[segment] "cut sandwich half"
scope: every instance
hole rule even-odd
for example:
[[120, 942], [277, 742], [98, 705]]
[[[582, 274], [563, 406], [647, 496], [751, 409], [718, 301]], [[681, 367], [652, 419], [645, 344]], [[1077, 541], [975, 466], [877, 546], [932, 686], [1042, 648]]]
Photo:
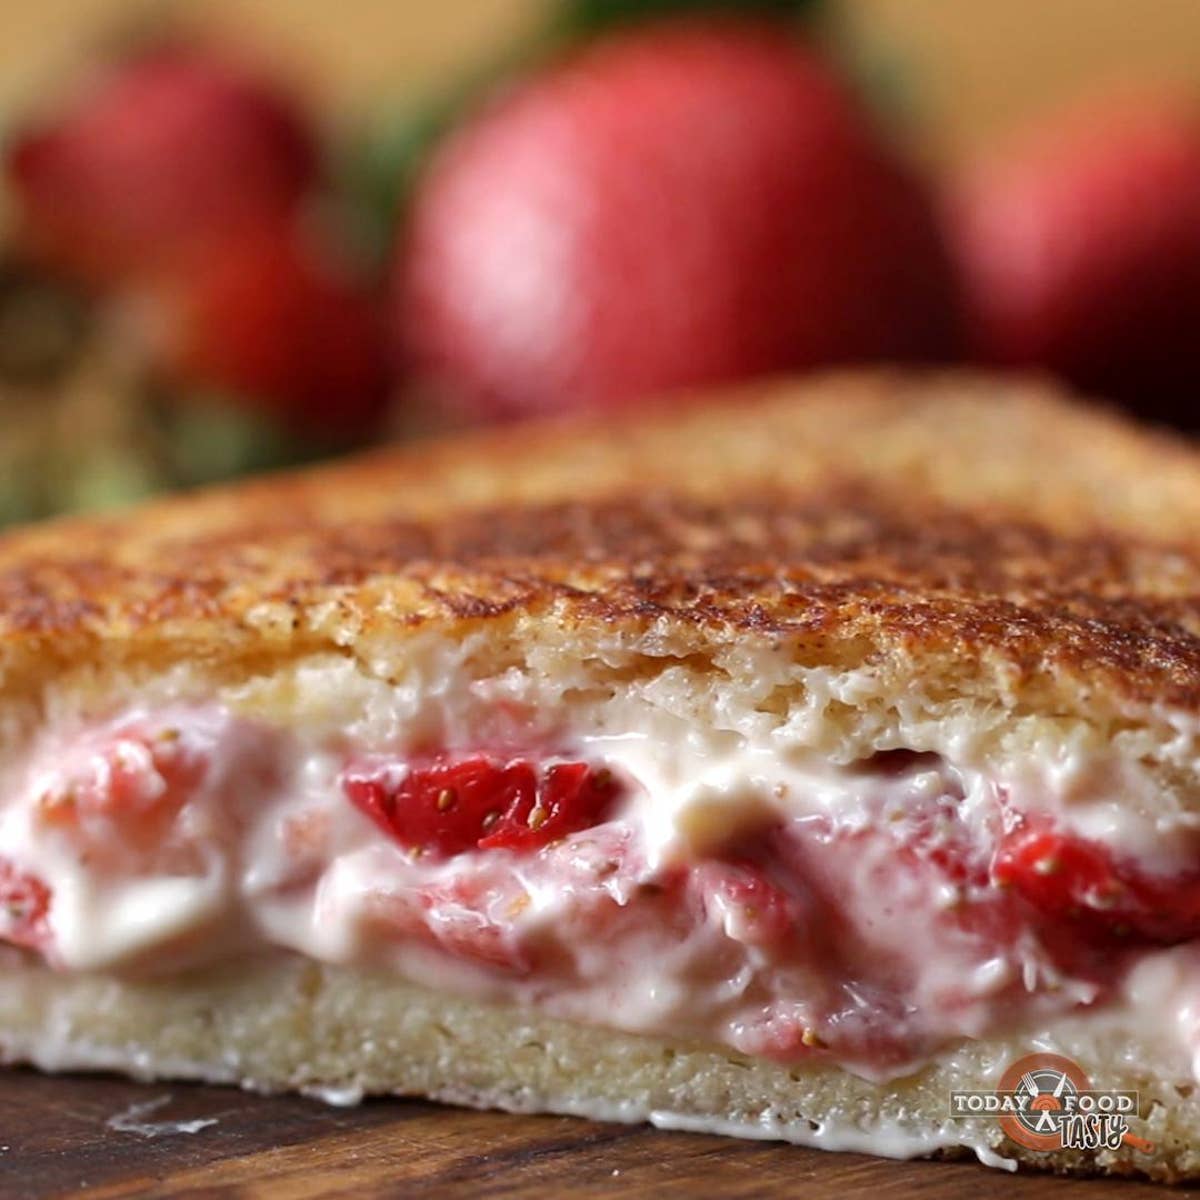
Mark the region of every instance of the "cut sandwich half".
[[[1200, 601], [1200, 456], [1191, 448], [1032, 389], [964, 377], [910, 379], [881, 375], [776, 387], [645, 420], [513, 429], [169, 502], [121, 516], [48, 524], [0, 540], [0, 1055], [9, 1061], [308, 1091], [343, 1101], [382, 1091], [519, 1110], [549, 1110], [897, 1155], [974, 1152], [986, 1162], [1183, 1177], [1200, 1172]], [[1021, 1095], [1042, 1124], [1064, 1090], [1111, 1096], [1137, 1092], [1123, 1126], [998, 1123], [986, 1097]], [[1069, 1057], [1077, 1071], [1052, 1089], [1033, 1067], [1008, 1081], [1010, 1066], [1031, 1053]]]

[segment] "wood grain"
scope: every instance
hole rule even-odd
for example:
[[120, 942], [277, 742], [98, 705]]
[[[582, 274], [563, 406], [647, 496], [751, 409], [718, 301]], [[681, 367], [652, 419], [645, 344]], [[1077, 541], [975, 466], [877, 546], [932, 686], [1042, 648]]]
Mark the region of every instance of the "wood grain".
[[[1113, 1200], [1117, 1196], [1178, 1200], [1198, 1193], [1116, 1181], [1067, 1179], [990, 1171], [973, 1163], [901, 1163], [772, 1144], [659, 1132], [644, 1126], [607, 1125], [560, 1117], [526, 1117], [465, 1111], [412, 1101], [374, 1101], [352, 1109], [331, 1108], [299, 1097], [257, 1097], [229, 1089], [181, 1085], [151, 1086], [98, 1077], [46, 1077], [17, 1070], [0, 1074], [0, 1196], [5, 1200], [40, 1200], [84, 1194], [97, 1200], [138, 1197], [183, 1200], [250, 1197], [278, 1200], [321, 1198], [486, 1196], [490, 1198], [601, 1197], [624, 1200], [673, 1195], [741, 1200], [804, 1196], [808, 1200], [870, 1195], [875, 1200], [896, 1200], [916, 1194], [936, 1200], [1048, 1200]], [[171, 1100], [141, 1119], [148, 1123], [216, 1119], [199, 1132], [151, 1136], [112, 1128], [113, 1119], [164, 1096]]]

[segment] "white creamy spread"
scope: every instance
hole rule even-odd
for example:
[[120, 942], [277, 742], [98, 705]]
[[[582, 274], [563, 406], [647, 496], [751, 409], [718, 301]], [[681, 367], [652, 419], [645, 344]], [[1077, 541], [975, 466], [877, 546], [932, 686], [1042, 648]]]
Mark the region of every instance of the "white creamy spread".
[[[1168, 875], [1196, 862], [1196, 816], [1155, 803], [1150, 776], [1081, 755], [989, 769], [925, 754], [892, 768], [829, 761], [778, 728], [743, 734], [661, 711], [652, 726], [615, 727], [611, 718], [556, 733], [555, 754], [611, 768], [631, 789], [611, 824], [583, 831], [530, 856], [476, 851], [441, 860], [409, 855], [348, 801], [339, 783], [349, 751], [330, 738], [289, 738], [223, 707], [178, 704], [127, 714], [115, 722], [51, 731], [5, 776], [0, 831], [4, 861], [49, 889], [47, 957], [60, 970], [171, 970], [258, 948], [280, 947], [329, 962], [387, 965], [415, 982], [536, 1006], [550, 1014], [636, 1032], [693, 1037], [787, 1058], [816, 1047], [870, 1078], [900, 1074], [955, 1039], [1070, 1020], [1099, 1037], [1137, 1012], [1160, 1024], [1200, 1074], [1200, 973], [1193, 948], [1142, 949], [1131, 969], [1107, 981], [1062, 967], [1027, 929], [985, 930], [959, 917], [977, 885], [910, 863], [906, 846], [953, 831], [949, 851], [970, 860], [993, 845], [1002, 800], [1023, 812], [1051, 812], [1058, 827], [1136, 857], [1149, 872]], [[782, 825], [788, 836], [788, 865], [805, 883], [790, 898], [803, 935], [782, 957], [756, 937], [755, 916], [720, 889], [661, 894], [659, 881], [725, 854], [739, 837]], [[139, 760], [142, 738], [205, 770], [157, 837], [144, 845], [104, 814], [73, 818], [79, 795], [104, 797], [123, 761], [106, 752], [130, 730], [128, 805], [151, 812], [162, 799], [156, 765]], [[971, 1138], [959, 1127], [921, 1140], [902, 1130], [815, 1130], [812, 1142], [907, 1156]], [[490, 704], [506, 690], [499, 681], [479, 691]], [[655, 1123], [678, 1128], [682, 1119], [656, 1112]]]

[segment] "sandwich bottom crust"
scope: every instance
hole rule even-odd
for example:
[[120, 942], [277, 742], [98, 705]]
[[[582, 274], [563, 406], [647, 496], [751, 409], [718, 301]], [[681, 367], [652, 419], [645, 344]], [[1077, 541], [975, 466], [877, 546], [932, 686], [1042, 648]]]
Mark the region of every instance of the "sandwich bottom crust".
[[523, 1112], [547, 1112], [767, 1139], [895, 1157], [970, 1155], [996, 1166], [1022, 1165], [1064, 1173], [1140, 1175], [1171, 1182], [1200, 1175], [1200, 1098], [1156, 1062], [1152, 1043], [1107, 1043], [1100, 1062], [1090, 1044], [1084, 1061], [1094, 1089], [1137, 1090], [1140, 1114], [1131, 1131], [1153, 1144], [1153, 1150], [1035, 1152], [1009, 1140], [992, 1117], [958, 1121], [948, 1116], [950, 1090], [992, 1090], [1008, 1064], [1033, 1050], [1072, 1054], [1072, 1043], [1032, 1045], [1016, 1036], [963, 1042], [912, 1075], [880, 1084], [827, 1065], [783, 1066], [700, 1045], [618, 1033], [449, 996], [385, 976], [285, 955], [167, 978], [143, 979], [57, 973], [15, 952], [0, 952], [0, 1060], [52, 1071], [103, 1070], [145, 1079], [177, 1079], [232, 1084], [263, 1092], [303, 1091], [335, 1103], [355, 1103], [367, 1094], [413, 1095], [468, 1106]]

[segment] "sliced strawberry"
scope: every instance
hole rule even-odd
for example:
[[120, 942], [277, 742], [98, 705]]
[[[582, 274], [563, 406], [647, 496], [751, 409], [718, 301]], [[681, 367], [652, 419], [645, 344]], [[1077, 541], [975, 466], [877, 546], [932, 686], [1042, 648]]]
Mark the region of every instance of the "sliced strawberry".
[[747, 944], [764, 946], [778, 945], [792, 934], [804, 914], [804, 904], [799, 898], [774, 883], [753, 862], [737, 860], [728, 862], [715, 861], [702, 863], [692, 872], [692, 879], [699, 892], [704, 912], [719, 919], [728, 937]]
[[0, 859], [0, 940], [31, 948], [42, 948], [48, 939], [48, 917], [51, 897], [49, 889], [39, 880], [18, 870], [10, 863]]
[[[455, 956], [522, 973], [530, 969], [530, 962], [515, 931], [514, 920], [529, 903], [528, 894], [512, 879], [501, 894], [480, 894], [478, 881], [458, 879], [433, 890], [423, 898], [428, 930], [441, 947]], [[493, 915], [493, 908], [500, 908], [499, 915]]]
[[951, 797], [942, 799], [933, 809], [912, 814], [903, 824], [905, 840], [898, 852], [917, 868], [940, 874], [946, 883], [962, 888], [985, 887], [989, 881], [987, 873], [987, 845], [975, 839], [955, 813], [957, 798]]
[[460, 960], [524, 974], [530, 967], [530, 959], [516, 931], [515, 920], [529, 903], [528, 894], [510, 871], [500, 876], [478, 872], [419, 888], [402, 888], [377, 894], [370, 901], [371, 914], [389, 937], [401, 937], [445, 952]]
[[530, 851], [607, 819], [620, 791], [610, 772], [582, 763], [554, 764], [541, 770], [524, 758], [500, 762], [484, 755], [412, 766], [405, 773], [386, 763], [348, 770], [341, 786], [350, 800], [390, 836], [414, 851], [448, 858], [474, 848]]
[[519, 806], [506, 812], [479, 843], [481, 848], [505, 848], [517, 850], [531, 850], [607, 820], [620, 790], [611, 771], [584, 763], [553, 764], [539, 779], [536, 794], [531, 801], [523, 795]]
[[394, 768], [388, 765], [379, 770], [349, 773], [342, 784], [351, 801], [391, 836], [413, 850], [449, 857], [472, 849], [508, 811], [531, 808], [537, 784], [536, 774], [527, 762], [517, 761], [503, 765], [481, 757], [454, 762], [441, 762], [411, 769], [396, 781]]
[[162, 841], [168, 826], [201, 785], [207, 773], [208, 760], [171, 725], [156, 726], [132, 723], [86, 745], [65, 761], [59, 774], [43, 791], [37, 803], [36, 818], [41, 824], [65, 830], [92, 843], [114, 842], [123, 849], [152, 849]]
[[1002, 887], [1011, 887], [1043, 913], [1088, 925], [1119, 938], [1131, 934], [1162, 942], [1177, 942], [1200, 936], [1200, 872], [1173, 878], [1153, 876], [1099, 844], [1055, 829], [1048, 819], [1022, 814], [1013, 828], [1004, 835], [991, 865], [991, 881]]
[[817, 1055], [831, 1054], [841, 1060], [872, 1064], [873, 1068], [898, 1067], [913, 1060], [916, 1045], [909, 1015], [896, 995], [857, 979], [851, 986], [844, 985], [830, 996], [804, 998], [803, 1003], [785, 999], [766, 1005], [758, 1019], [735, 1028], [735, 1045], [744, 1052], [783, 1063], [795, 1063]]

